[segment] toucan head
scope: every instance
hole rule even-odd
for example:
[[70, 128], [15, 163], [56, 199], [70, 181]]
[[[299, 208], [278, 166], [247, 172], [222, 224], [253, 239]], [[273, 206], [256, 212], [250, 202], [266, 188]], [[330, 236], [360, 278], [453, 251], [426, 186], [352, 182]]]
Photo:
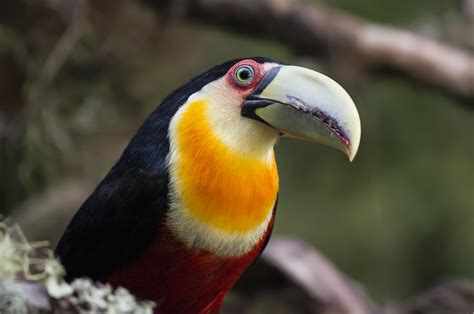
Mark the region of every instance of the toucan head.
[[273, 145], [278, 137], [283, 136], [317, 142], [343, 151], [352, 161], [358, 149], [361, 134], [360, 119], [356, 106], [346, 91], [332, 79], [320, 73], [306, 68], [282, 64], [274, 60], [258, 57], [237, 60], [227, 66], [225, 74], [209, 83], [196, 93], [191, 96], [190, 100], [204, 99], [207, 103], [206, 109], [209, 122], [219, 138], [235, 149], [246, 152], [255, 152]]

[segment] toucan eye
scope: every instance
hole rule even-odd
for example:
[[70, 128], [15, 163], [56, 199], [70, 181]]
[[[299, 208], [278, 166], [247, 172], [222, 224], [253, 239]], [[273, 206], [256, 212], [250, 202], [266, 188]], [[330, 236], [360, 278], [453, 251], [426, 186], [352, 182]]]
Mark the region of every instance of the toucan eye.
[[255, 76], [253, 67], [249, 65], [243, 65], [236, 69], [235, 73], [234, 74], [234, 79], [236, 83], [242, 85], [246, 85], [251, 84]]

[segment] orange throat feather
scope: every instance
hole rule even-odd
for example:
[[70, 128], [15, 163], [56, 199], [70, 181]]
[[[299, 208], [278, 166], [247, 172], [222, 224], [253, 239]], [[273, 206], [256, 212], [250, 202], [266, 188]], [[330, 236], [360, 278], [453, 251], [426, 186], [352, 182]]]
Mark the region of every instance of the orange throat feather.
[[[171, 230], [189, 246], [206, 250], [221, 256], [239, 256], [248, 252], [260, 241], [266, 230], [271, 218], [278, 191], [278, 175], [272, 145], [265, 154], [238, 151], [223, 141], [212, 124], [210, 117], [211, 106], [204, 100], [195, 100], [184, 105], [170, 126], [170, 135], [171, 151], [169, 161], [171, 178], [172, 204], [168, 219]], [[242, 123], [248, 123], [245, 119]]]

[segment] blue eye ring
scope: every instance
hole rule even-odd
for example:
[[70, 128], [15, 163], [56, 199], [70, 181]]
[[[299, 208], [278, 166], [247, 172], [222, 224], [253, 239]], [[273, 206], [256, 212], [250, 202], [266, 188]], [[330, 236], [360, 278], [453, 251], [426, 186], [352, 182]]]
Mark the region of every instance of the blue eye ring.
[[249, 65], [242, 65], [235, 70], [234, 75], [234, 80], [237, 84], [242, 85], [248, 85], [252, 83], [255, 77], [255, 72], [253, 67]]

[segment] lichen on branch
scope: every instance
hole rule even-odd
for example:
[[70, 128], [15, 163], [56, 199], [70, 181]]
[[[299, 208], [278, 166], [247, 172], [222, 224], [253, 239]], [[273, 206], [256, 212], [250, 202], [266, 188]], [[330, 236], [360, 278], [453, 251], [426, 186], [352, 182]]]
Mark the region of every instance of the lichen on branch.
[[55, 258], [54, 254], [47, 241], [33, 242], [28, 242], [19, 226], [7, 220], [0, 220], [0, 313], [41, 313], [55, 311], [73, 313], [81, 313], [85, 311], [89, 313], [138, 313], [142, 314], [153, 313], [154, 303], [149, 301], [139, 301], [124, 288], [120, 287], [115, 289], [110, 285], [92, 281], [88, 278], [79, 278], [70, 283], [64, 281], [65, 270], [59, 261]]

